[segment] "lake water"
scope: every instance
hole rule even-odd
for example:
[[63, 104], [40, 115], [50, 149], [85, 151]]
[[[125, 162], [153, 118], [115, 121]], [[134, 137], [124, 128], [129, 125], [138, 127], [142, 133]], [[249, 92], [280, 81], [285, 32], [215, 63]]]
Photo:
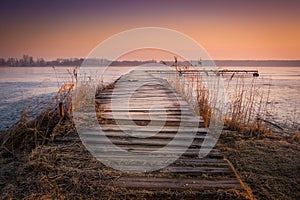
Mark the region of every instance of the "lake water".
[[[250, 83], [247, 88], [251, 87], [252, 80], [255, 79], [256, 89], [260, 94], [263, 92], [266, 98], [268, 92], [270, 93], [268, 103], [268, 108], [267, 110], [271, 116], [270, 119], [277, 124], [285, 128], [295, 128], [300, 127], [300, 73], [300, 67], [257, 67], [251, 69], [257, 69], [260, 75], [259, 78], [248, 77], [248, 83]], [[231, 69], [237, 69], [238, 67], [234, 68], [228, 68]], [[247, 70], [247, 67], [243, 68]], [[257, 101], [260, 98], [256, 98]]]
[[[55, 69], [51, 67], [0, 67], [0, 90], [1, 94], [0, 103], [0, 130], [7, 129], [15, 123], [18, 122], [25, 109], [28, 108], [31, 119], [32, 118], [37, 115], [51, 103], [60, 86], [71, 79], [69, 72], [72, 72], [74, 68], [70, 67], [56, 67]], [[270, 103], [272, 106], [272, 114], [274, 118], [282, 123], [290, 124], [295, 120], [299, 125], [300, 111], [300, 104], [299, 100], [300, 96], [300, 67], [258, 67], [250, 69], [258, 69], [260, 75], [259, 79], [264, 81], [260, 82], [261, 86], [259, 87], [271, 88]], [[132, 67], [110, 67], [105, 73], [103, 77], [105, 82], [109, 82], [117, 78], [121, 75], [129, 71]], [[100, 77], [103, 72], [103, 67], [94, 67], [89, 70], [92, 70], [94, 75]], [[245, 67], [242, 69], [249, 69], [251, 68]]]
[[[71, 81], [71, 74], [73, 71], [74, 67], [55, 67], [57, 68], [49, 67], [0, 67], [0, 90], [1, 94], [0, 103], [0, 130], [4, 130], [9, 128], [14, 124], [18, 122], [25, 110], [26, 110], [29, 115], [29, 119], [32, 119], [42, 112], [48, 107], [55, 104], [54, 97], [61, 86], [66, 82]], [[122, 74], [127, 72], [131, 67], [113, 67], [105, 71], [104, 81], [109, 82], [117, 78]], [[100, 76], [103, 71], [103, 67], [94, 67], [89, 69], [92, 70], [94, 75], [98, 74]]]

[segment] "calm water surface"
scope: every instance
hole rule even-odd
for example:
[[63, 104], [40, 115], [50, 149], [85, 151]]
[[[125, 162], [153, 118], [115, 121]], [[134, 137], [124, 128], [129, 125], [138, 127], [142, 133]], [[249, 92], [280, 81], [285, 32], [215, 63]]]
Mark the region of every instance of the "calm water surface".
[[[53, 97], [64, 82], [72, 80], [69, 72], [73, 71], [74, 67], [57, 67], [54, 69], [51, 67], [0, 67], [0, 89], [1, 93], [0, 104], [0, 130], [6, 129], [8, 128], [19, 120], [24, 110], [29, 107], [31, 117], [35, 116], [48, 106], [49, 102], [53, 101]], [[272, 104], [272, 114], [276, 120], [283, 121], [297, 121], [299, 124], [300, 112], [300, 67], [258, 67], [260, 75], [258, 84], [266, 89], [270, 88], [270, 104]], [[91, 67], [89, 70], [93, 72], [92, 74], [99, 78], [99, 77], [103, 78], [105, 82], [110, 82], [128, 71], [133, 67], [111, 67], [106, 71], [104, 76], [101, 76], [103, 72], [103, 67]]]

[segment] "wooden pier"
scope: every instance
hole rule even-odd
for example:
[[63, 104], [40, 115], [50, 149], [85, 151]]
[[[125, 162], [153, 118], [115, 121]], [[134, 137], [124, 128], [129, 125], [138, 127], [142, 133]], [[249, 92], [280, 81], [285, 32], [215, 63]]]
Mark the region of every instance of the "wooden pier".
[[[174, 151], [190, 137], [190, 126], [197, 124], [197, 131], [192, 143], [186, 151], [172, 164], [162, 169], [149, 173], [126, 173], [111, 184], [115, 187], [144, 190], [179, 190], [207, 191], [234, 190], [247, 193], [242, 183], [233, 168], [218, 149], [214, 148], [205, 158], [198, 158], [199, 150], [207, 133], [202, 117], [196, 115], [194, 111], [188, 105], [165, 80], [155, 76], [148, 71], [134, 70], [127, 74], [120, 77], [116, 82], [114, 86], [98, 92], [96, 96], [96, 108], [99, 114], [98, 118], [102, 128], [105, 132], [106, 136], [116, 145], [124, 150], [131, 152], [145, 153], [157, 150], [169, 144], [173, 137], [177, 134], [180, 142], [173, 144]], [[152, 133], [157, 133], [148, 138], [130, 136], [124, 133], [124, 128], [140, 135]], [[129, 109], [117, 104], [113, 106], [111, 102], [118, 101], [120, 102], [127, 101], [130, 96]], [[136, 126], [132, 127], [129, 122], [127, 125], [126, 111], [130, 113], [131, 120], [135, 122]], [[120, 129], [116, 122], [121, 120], [123, 130]], [[179, 125], [184, 126], [179, 131]], [[151, 109], [151, 116], [148, 115]], [[141, 83], [141, 87], [136, 87]], [[157, 107], [158, 103], [161, 107]], [[160, 127], [163, 123], [163, 128]]]
[[220, 69], [214, 70], [196, 69], [178, 69], [177, 71], [175, 70], [148, 70], [149, 73], [155, 73], [172, 74], [177, 73], [189, 75], [195, 75], [203, 73], [213, 73], [217, 75], [234, 74], [252, 74], [254, 78], [259, 76], [259, 71], [257, 70], [239, 69]]

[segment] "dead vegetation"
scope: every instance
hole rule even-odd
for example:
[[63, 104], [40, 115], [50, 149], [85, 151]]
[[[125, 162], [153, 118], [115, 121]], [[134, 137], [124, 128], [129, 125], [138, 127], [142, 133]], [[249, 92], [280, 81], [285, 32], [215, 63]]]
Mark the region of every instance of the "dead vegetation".
[[70, 117], [71, 107], [71, 100], [70, 96], [73, 85], [65, 85], [60, 88], [58, 93], [55, 97], [56, 102], [54, 106], [48, 108], [34, 120], [27, 121], [26, 116], [27, 118], [26, 109], [23, 115], [19, 122], [8, 130], [3, 132], [2, 135], [1, 149], [6, 153], [14, 155], [22, 153], [29, 152], [33, 149], [50, 141], [55, 135], [59, 134], [59, 127], [66, 119]]
[[251, 80], [250, 84], [245, 82], [249, 80], [244, 76], [239, 76], [235, 77], [234, 74], [228, 79], [223, 79], [224, 87], [216, 74], [208, 71], [207, 73], [197, 72], [193, 74], [182, 75], [176, 74], [168, 79], [170, 83], [185, 99], [195, 111], [197, 113], [203, 117], [206, 127], [209, 127], [210, 120], [212, 116], [213, 106], [219, 97], [215, 94], [219, 93], [217, 88], [226, 90], [227, 101], [224, 106], [225, 126], [230, 130], [242, 132], [247, 135], [258, 137], [262, 135], [268, 135], [272, 134], [270, 122], [271, 121], [269, 113], [269, 104], [270, 88], [266, 91], [258, 85], [255, 77], [249, 79]]
[[50, 136], [55, 126], [56, 126], [60, 119], [59, 115], [52, 111], [46, 111], [36, 119], [32, 121], [20, 123], [11, 129], [3, 133], [2, 138], [2, 143], [1, 148], [5, 150], [7, 154], [8, 153], [13, 155], [21, 153], [26, 151], [30, 151], [36, 147], [45, 144], [50, 138]]
[[243, 180], [252, 190], [254, 197], [258, 199], [298, 199], [300, 195], [300, 164], [299, 160], [300, 154], [300, 150], [299, 143], [292, 141], [288, 141], [284, 138], [280, 137], [268, 137], [254, 138], [245, 137], [245, 135], [235, 131], [223, 131], [218, 146], [227, 157], [231, 161]]
[[245, 133], [246, 135], [258, 137], [262, 135], [271, 135], [272, 133], [270, 126], [265, 122], [271, 121], [269, 113], [269, 108], [270, 88], [262, 88], [258, 83], [257, 77], [247, 78], [247, 75], [241, 75], [233, 79], [232, 78], [225, 80], [227, 85], [226, 87], [228, 100], [229, 101], [227, 114], [225, 122], [226, 125], [229, 130], [237, 131]]

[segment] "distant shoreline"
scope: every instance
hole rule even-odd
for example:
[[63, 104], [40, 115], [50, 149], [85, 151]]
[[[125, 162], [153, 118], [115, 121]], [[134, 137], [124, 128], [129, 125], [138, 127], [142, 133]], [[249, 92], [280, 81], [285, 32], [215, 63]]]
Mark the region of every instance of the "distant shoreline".
[[[108, 66], [106, 65], [115, 66], [135, 66], [154, 63], [159, 64], [164, 64], [170, 66], [174, 64], [174, 61], [158, 61], [154, 60], [142, 61], [126, 61], [128, 60], [120, 61], [111, 61], [104, 59], [73, 59], [69, 60], [68, 58], [64, 60], [54, 61], [45, 61], [42, 63], [37, 62], [39, 61], [35, 61], [28, 63], [20, 61], [22, 60], [17, 60], [14, 62], [4, 61], [0, 63], [0, 67], [51, 67], [53, 66], [58, 67], [63, 66], [61, 67], [72, 66], [81, 66], [83, 62], [87, 65], [92, 66]], [[269, 66], [276, 67], [300, 67], [300, 60], [202, 60], [200, 61], [191, 61], [194, 65], [201, 66], [223, 66], [234, 67], [238, 66], [249, 67]], [[189, 66], [191, 62], [185, 61], [178, 61], [178, 66]]]

